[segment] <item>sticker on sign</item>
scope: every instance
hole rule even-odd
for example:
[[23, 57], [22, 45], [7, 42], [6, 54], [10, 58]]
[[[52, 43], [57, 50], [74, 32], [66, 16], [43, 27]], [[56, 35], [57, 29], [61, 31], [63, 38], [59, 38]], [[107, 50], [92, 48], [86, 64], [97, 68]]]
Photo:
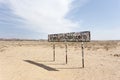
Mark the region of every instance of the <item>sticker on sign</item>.
[[51, 42], [89, 42], [91, 38], [90, 39], [91, 35], [90, 37], [90, 31], [85, 31], [81, 32], [75, 32], [65, 33], [53, 34], [49, 34], [48, 37], [48, 41]]

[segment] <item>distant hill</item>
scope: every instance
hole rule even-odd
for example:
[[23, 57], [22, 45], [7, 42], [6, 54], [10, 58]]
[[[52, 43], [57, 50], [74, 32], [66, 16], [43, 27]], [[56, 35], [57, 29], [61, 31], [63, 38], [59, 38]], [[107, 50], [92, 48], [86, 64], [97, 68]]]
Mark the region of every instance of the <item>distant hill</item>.
[[12, 38], [8, 39], [4, 38], [0, 38], [0, 41], [47, 41], [47, 39], [22, 39]]

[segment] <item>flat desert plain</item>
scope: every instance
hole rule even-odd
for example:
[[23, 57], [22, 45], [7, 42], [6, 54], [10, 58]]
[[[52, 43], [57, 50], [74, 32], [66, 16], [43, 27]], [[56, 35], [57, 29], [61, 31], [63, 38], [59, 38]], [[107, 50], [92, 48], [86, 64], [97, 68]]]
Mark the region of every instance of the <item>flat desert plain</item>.
[[68, 47], [68, 62], [66, 65], [65, 60], [65, 43], [61, 42], [57, 43], [59, 42], [54, 43], [56, 47], [55, 52], [55, 62], [53, 59], [53, 44], [52, 42], [42, 41], [0, 41], [0, 80], [120, 80], [120, 41], [93, 41], [85, 43], [84, 44], [85, 68], [82, 68], [82, 62], [81, 43], [79, 42], [69, 42], [67, 43]]

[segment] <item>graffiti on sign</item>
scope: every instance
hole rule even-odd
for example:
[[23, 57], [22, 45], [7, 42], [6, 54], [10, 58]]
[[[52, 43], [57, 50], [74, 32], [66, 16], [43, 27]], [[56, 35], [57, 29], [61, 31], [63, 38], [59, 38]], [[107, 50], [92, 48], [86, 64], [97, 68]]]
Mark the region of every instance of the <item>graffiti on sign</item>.
[[89, 42], [90, 40], [90, 31], [86, 31], [82, 32], [75, 32], [67, 33], [53, 34], [49, 34], [48, 37], [48, 41], [51, 42], [66, 42], [64, 41], [69, 42]]

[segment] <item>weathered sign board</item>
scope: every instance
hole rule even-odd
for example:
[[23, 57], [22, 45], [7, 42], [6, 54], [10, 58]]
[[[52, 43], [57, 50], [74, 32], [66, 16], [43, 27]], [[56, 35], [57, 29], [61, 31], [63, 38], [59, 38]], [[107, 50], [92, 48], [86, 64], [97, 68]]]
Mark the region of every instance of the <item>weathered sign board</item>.
[[53, 34], [49, 34], [48, 37], [48, 41], [51, 42], [89, 42], [90, 40], [90, 31], [85, 31], [83, 32], [75, 32], [67, 33]]

